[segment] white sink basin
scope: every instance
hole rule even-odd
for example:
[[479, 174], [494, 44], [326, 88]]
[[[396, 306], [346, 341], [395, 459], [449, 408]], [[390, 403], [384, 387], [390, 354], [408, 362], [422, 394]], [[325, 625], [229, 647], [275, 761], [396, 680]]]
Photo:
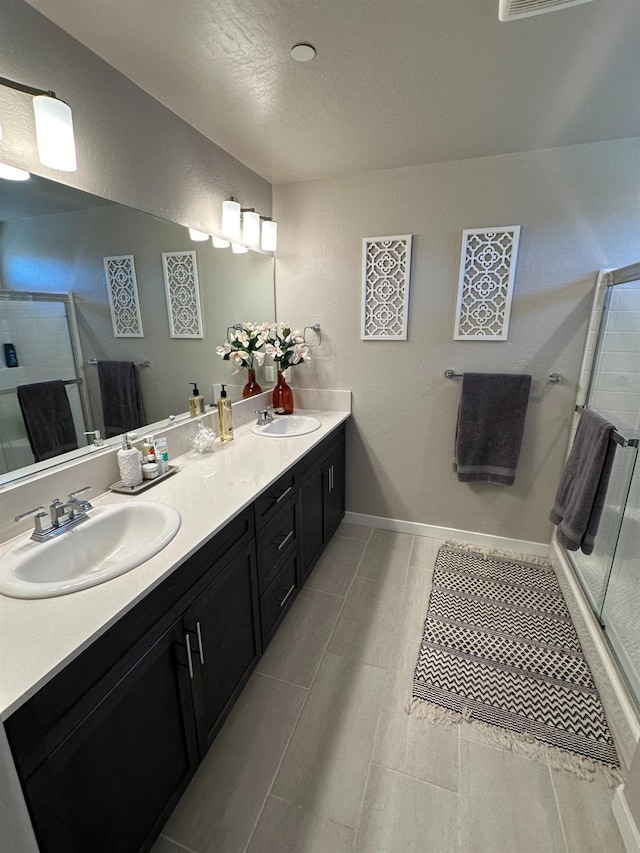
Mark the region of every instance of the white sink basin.
[[275, 438], [289, 437], [306, 434], [317, 430], [321, 425], [321, 421], [314, 417], [305, 415], [286, 415], [280, 416], [276, 415], [272, 421], [262, 426], [255, 424], [252, 427], [252, 431], [258, 435]]
[[63, 595], [102, 583], [135, 568], [163, 549], [175, 536], [181, 525], [181, 514], [169, 505], [147, 502], [133, 502], [96, 507], [90, 510], [86, 521], [48, 541], [39, 543], [29, 539], [22, 540], [0, 557], [0, 593], [17, 598], [43, 598]]

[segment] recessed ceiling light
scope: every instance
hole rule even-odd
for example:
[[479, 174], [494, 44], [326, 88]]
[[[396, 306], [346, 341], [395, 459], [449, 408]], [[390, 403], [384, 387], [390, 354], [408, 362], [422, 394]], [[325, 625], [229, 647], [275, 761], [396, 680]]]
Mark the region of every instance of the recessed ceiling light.
[[316, 54], [315, 48], [308, 44], [304, 43], [301, 43], [294, 46], [291, 50], [291, 57], [298, 62], [307, 62], [313, 59]]

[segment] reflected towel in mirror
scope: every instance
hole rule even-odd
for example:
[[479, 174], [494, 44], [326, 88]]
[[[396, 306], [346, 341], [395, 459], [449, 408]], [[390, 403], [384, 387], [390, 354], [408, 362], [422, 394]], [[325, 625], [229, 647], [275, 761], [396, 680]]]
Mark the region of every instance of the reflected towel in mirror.
[[103, 361], [99, 360], [97, 364], [105, 433], [107, 438], [138, 429], [146, 424], [146, 419], [137, 370], [134, 363], [130, 361]]
[[22, 413], [28, 438], [34, 457], [34, 461], [39, 462], [78, 448], [77, 438], [70, 405], [65, 386], [62, 380], [52, 380], [52, 381], [23, 385], [16, 388], [18, 400]]

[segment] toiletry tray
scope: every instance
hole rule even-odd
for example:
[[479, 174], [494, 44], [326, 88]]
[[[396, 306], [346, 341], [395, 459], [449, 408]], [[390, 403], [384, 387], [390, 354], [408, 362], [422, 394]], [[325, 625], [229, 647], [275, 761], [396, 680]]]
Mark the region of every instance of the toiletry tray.
[[136, 486], [130, 487], [124, 485], [121, 480], [116, 482], [108, 487], [110, 491], [123, 494], [135, 495], [140, 493], [151, 487], [161, 481], [173, 475], [179, 470], [178, 466], [170, 465], [167, 472], [152, 479], [145, 480], [140, 484]]

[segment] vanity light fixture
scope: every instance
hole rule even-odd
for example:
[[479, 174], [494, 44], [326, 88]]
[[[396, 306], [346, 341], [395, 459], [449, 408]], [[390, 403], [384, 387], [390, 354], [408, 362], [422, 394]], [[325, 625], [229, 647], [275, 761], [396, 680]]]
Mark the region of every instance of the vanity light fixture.
[[57, 98], [54, 92], [35, 88], [5, 78], [0, 76], [0, 85], [33, 96], [36, 138], [39, 160], [45, 166], [62, 171], [77, 171], [75, 142], [71, 109], [65, 102]]
[[27, 181], [30, 177], [30, 173], [27, 171], [0, 162], [0, 178], [15, 181]]
[[188, 228], [190, 239], [193, 241], [205, 241], [209, 239], [209, 235], [206, 233], [192, 228]]
[[233, 242], [237, 241], [240, 237], [241, 211], [241, 205], [232, 198], [227, 200], [223, 201], [222, 207], [221, 228], [221, 232], [224, 237], [228, 238]]
[[232, 252], [235, 254], [243, 254], [249, 251], [248, 247], [236, 242], [232, 242], [231, 245]]
[[275, 252], [277, 248], [277, 223], [270, 219], [265, 219], [262, 224], [261, 247], [263, 251], [268, 251]]
[[260, 245], [260, 215], [252, 210], [242, 211], [242, 241], [244, 245], [251, 247]]
[[222, 248], [222, 249], [230, 247], [230, 242], [222, 238], [215, 236], [217, 235], [212, 235], [211, 239], [213, 244], [214, 248]]

